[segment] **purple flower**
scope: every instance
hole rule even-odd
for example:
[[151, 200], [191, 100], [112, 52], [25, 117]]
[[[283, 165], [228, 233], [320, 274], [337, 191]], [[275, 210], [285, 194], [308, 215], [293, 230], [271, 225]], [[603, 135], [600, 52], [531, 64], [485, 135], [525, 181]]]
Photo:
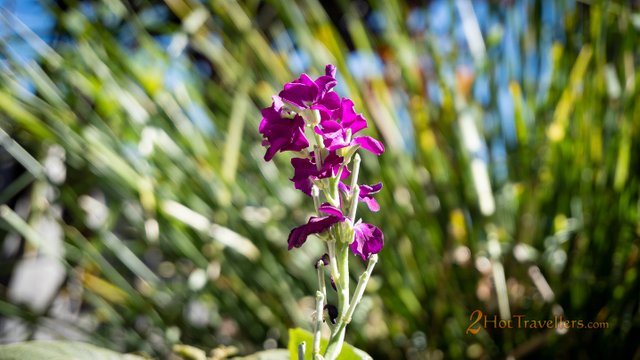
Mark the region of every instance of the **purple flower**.
[[355, 112], [353, 102], [347, 98], [343, 98], [339, 109], [335, 110], [332, 114], [331, 119], [327, 120], [323, 119], [318, 126], [314, 127], [315, 132], [322, 136], [325, 147], [329, 150], [335, 150], [350, 146], [357, 145], [379, 156], [384, 150], [384, 145], [379, 141], [368, 136], [364, 136], [349, 138], [348, 131], [349, 129], [352, 135], [367, 127], [366, 119], [361, 115]]
[[314, 131], [318, 134], [322, 136], [323, 141], [325, 148], [331, 151], [334, 151], [351, 145], [347, 138], [347, 132], [339, 122], [332, 120], [321, 121], [320, 126], [314, 127]]
[[[379, 211], [380, 207], [377, 201], [373, 197], [372, 195], [378, 193], [382, 188], [382, 183], [378, 183], [373, 185], [359, 185], [359, 200], [366, 203], [370, 211], [375, 212]], [[338, 185], [341, 191], [345, 193], [350, 193], [350, 187], [341, 182]]]
[[[341, 190], [347, 193], [351, 190], [342, 181], [351, 175], [344, 158], [336, 153], [340, 149], [345, 149], [339, 154], [350, 154], [360, 147], [377, 155], [384, 153], [384, 145], [379, 141], [368, 136], [354, 136], [367, 127], [366, 119], [355, 110], [353, 101], [347, 98], [341, 98], [332, 90], [336, 85], [336, 67], [330, 64], [325, 67], [325, 74], [314, 80], [306, 74], [301, 74], [299, 78], [285, 85], [278, 95], [273, 97], [272, 105], [262, 110], [262, 119], [259, 130], [263, 137], [263, 144], [267, 149], [264, 157], [267, 162], [279, 152], [287, 151], [304, 152], [301, 156], [290, 160], [295, 172], [291, 180], [296, 188], [311, 196], [314, 183], [319, 180], [330, 178], [330, 185], [337, 181]], [[289, 249], [300, 247], [305, 243], [309, 235], [324, 233], [336, 224], [348, 221], [347, 228], [352, 230], [342, 233], [346, 236], [353, 235], [353, 240], [350, 245], [352, 252], [364, 260], [381, 250], [384, 244], [384, 236], [378, 227], [358, 221], [354, 226], [351, 218], [345, 217], [342, 211], [342, 197], [339, 197], [339, 208], [324, 202], [317, 211], [327, 215], [310, 217], [307, 223], [292, 229], [287, 240]], [[359, 200], [366, 203], [370, 211], [379, 211], [380, 206], [372, 196], [381, 190], [382, 182], [374, 185], [359, 185]], [[306, 121], [321, 138], [320, 149], [308, 150], [310, 144], [305, 135]], [[331, 317], [335, 308], [327, 307]], [[326, 266], [326, 254], [322, 259]], [[327, 193], [327, 198], [334, 199]]]
[[363, 129], [367, 128], [367, 124], [366, 120], [362, 115], [355, 112], [354, 105], [352, 100], [347, 98], [343, 98], [339, 109], [335, 111], [333, 115], [335, 119], [340, 119], [341, 123], [343, 127], [351, 129], [353, 135], [354, 134]]
[[360, 185], [359, 188], [360, 190], [359, 195], [359, 199], [367, 204], [368, 207], [372, 212], [376, 212], [380, 210], [380, 207], [377, 201], [373, 197], [372, 195], [378, 193], [382, 188], [382, 182], [372, 185]]
[[[328, 216], [318, 217], [310, 217], [308, 223], [295, 228], [290, 233], [288, 239], [288, 249], [299, 248], [305, 243], [309, 235], [314, 234], [318, 234], [328, 230], [334, 225], [347, 220], [340, 209], [324, 202], [318, 209], [321, 212], [328, 214]], [[359, 256], [364, 260], [368, 259], [369, 255], [378, 253], [382, 248], [384, 244], [384, 236], [381, 230], [373, 225], [359, 221], [353, 226], [354, 234], [354, 241], [350, 244], [350, 248], [354, 254]]]
[[308, 75], [303, 73], [300, 77], [292, 82], [285, 84], [283, 89], [278, 96], [274, 97], [274, 108], [279, 111], [285, 104], [292, 105], [294, 109], [316, 109], [320, 111], [323, 117], [329, 117], [332, 112], [340, 106], [340, 98], [336, 93], [331, 91], [336, 84], [335, 74], [336, 70], [335, 66], [328, 64], [325, 69], [325, 75], [318, 78], [314, 81]]
[[363, 136], [359, 137], [355, 137], [352, 142], [359, 145], [363, 148], [377, 155], [381, 155], [384, 151], [384, 145], [379, 141], [371, 137], [367, 136]]
[[304, 121], [302, 117], [298, 115], [291, 117], [283, 117], [281, 112], [276, 111], [273, 105], [262, 110], [262, 120], [260, 124], [259, 131], [263, 136], [263, 145], [268, 148], [264, 157], [265, 161], [270, 161], [278, 151], [300, 151], [308, 147], [309, 143], [304, 134]]
[[354, 234], [355, 232], [354, 240], [351, 244], [350, 247], [353, 253], [360, 256], [363, 260], [367, 260], [371, 254], [376, 254], [381, 251], [384, 244], [384, 236], [381, 230], [375, 226], [367, 223], [358, 222], [358, 223], [354, 225]]
[[[344, 158], [337, 155], [335, 151], [331, 151], [323, 160], [320, 169], [317, 167], [314, 153], [311, 154], [311, 158], [292, 158], [291, 163], [294, 168], [294, 176], [290, 179], [294, 184], [295, 188], [300, 190], [309, 196], [311, 196], [311, 190], [314, 180], [336, 176], [343, 162]], [[344, 167], [341, 175], [341, 179], [344, 179], [350, 175], [350, 173], [346, 167]]]
[[290, 250], [295, 247], [298, 248], [302, 246], [306, 241], [308, 236], [312, 234], [318, 234], [327, 230], [336, 223], [343, 222], [345, 218], [342, 213], [341, 210], [326, 203], [324, 203], [319, 207], [319, 211], [329, 214], [328, 216], [320, 217], [311, 217], [308, 222], [308, 223], [295, 228], [290, 233], [288, 239], [288, 249]]

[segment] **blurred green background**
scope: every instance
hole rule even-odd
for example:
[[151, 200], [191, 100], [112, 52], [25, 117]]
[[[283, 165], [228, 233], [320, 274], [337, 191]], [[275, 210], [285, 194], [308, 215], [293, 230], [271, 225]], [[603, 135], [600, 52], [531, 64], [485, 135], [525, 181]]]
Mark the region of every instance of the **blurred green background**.
[[[235, 345], [242, 354], [286, 345], [286, 328], [310, 326], [316, 277], [311, 264], [323, 251], [318, 240], [288, 253], [285, 241], [290, 228], [305, 222], [312, 208], [310, 200], [293, 189], [287, 156], [265, 164], [258, 130], [260, 112], [283, 85], [303, 72], [319, 76], [328, 62], [338, 66], [338, 94], [351, 97], [370, 122], [369, 133], [384, 140], [388, 150], [379, 158], [364, 154], [362, 176], [364, 183], [384, 182], [379, 213], [364, 216], [383, 230], [387, 241], [369, 287], [348, 331], [348, 341], [378, 359], [563, 357], [567, 358], [640, 357], [640, 202], [639, 198], [640, 64], [640, 4], [636, 1], [419, 1], [209, 0], [4, 1], [0, 2], [0, 334], [0, 342], [56, 338], [79, 339], [120, 351], [137, 351], [163, 358], [174, 344], [188, 344], [208, 350], [223, 345]], [[545, 320], [561, 315], [570, 320], [608, 322], [607, 329], [483, 329], [476, 335], [465, 333], [476, 308], [490, 315]], [[353, 257], [352, 274], [359, 274], [364, 266]]]

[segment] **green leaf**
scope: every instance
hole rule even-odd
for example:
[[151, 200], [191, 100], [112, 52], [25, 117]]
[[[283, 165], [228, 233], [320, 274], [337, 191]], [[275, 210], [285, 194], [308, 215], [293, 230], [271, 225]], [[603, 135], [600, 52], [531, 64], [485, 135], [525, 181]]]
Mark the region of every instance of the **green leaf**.
[[86, 343], [66, 341], [30, 341], [26, 342], [4, 345], [0, 345], [0, 360], [29, 360], [36, 359], [59, 360], [80, 360], [84, 359], [101, 360], [143, 360], [143, 358], [135, 355], [126, 354], [122, 354]]
[[289, 354], [288, 350], [284, 349], [272, 349], [258, 352], [244, 357], [234, 357], [233, 360], [277, 360], [288, 359]]
[[[306, 343], [305, 360], [312, 360], [312, 354], [313, 334], [301, 328], [295, 328], [293, 329], [289, 329], [289, 340], [288, 347], [290, 358], [293, 360], [298, 359], [298, 345], [304, 341]], [[350, 345], [345, 343], [337, 360], [366, 360], [373, 358], [365, 352]], [[327, 349], [328, 339], [322, 339], [320, 348], [322, 354]]]

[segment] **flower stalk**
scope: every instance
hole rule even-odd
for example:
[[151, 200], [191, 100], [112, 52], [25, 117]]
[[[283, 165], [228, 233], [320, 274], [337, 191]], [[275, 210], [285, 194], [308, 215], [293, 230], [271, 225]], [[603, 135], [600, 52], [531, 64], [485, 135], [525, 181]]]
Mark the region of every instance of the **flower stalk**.
[[337, 325], [333, 328], [329, 339], [329, 343], [325, 355], [325, 359], [331, 360], [336, 359], [340, 352], [344, 341], [346, 327], [342, 320], [347, 315], [349, 306], [349, 279], [348, 256], [348, 245], [341, 241], [338, 247], [338, 255], [339, 270], [343, 275], [338, 282], [339, 284], [337, 293], [338, 297], [338, 309], [339, 319]]
[[371, 276], [373, 269], [377, 263], [378, 259], [378, 254], [373, 254], [369, 259], [368, 265], [366, 271], [360, 275], [359, 280], [352, 299], [344, 319], [342, 321], [345, 325], [350, 323], [354, 312], [357, 306], [362, 298], [365, 289]]
[[[291, 180], [296, 188], [313, 199], [316, 215], [309, 218], [308, 222], [291, 230], [288, 240], [288, 250], [300, 247], [306, 242], [309, 235], [316, 234], [326, 243], [327, 253], [316, 264], [318, 283], [316, 294], [316, 314], [312, 352], [314, 359], [336, 360], [342, 350], [346, 329], [363, 294], [384, 243], [384, 237], [380, 228], [356, 218], [358, 204], [363, 201], [371, 211], [379, 211], [379, 206], [373, 195], [381, 190], [383, 184], [367, 185], [358, 185], [361, 159], [356, 150], [363, 149], [380, 156], [385, 149], [381, 142], [368, 136], [357, 136], [358, 132], [367, 127], [366, 119], [355, 111], [353, 101], [339, 96], [332, 90], [337, 84], [335, 77], [336, 70], [333, 65], [326, 65], [325, 74], [314, 80], [305, 74], [285, 85], [278, 95], [273, 97], [273, 105], [262, 110], [262, 119], [259, 130], [263, 137], [263, 144], [267, 149], [264, 160], [269, 161], [279, 152], [287, 151], [294, 154], [291, 164], [295, 170]], [[349, 252], [368, 262], [367, 270], [360, 276], [352, 298], [350, 294]], [[328, 346], [324, 356], [320, 354], [321, 332], [326, 308], [332, 325]], [[337, 306], [329, 304], [325, 278], [327, 265], [336, 292]], [[310, 145], [307, 133], [313, 137], [314, 145]], [[349, 187], [344, 183], [349, 178]]]
[[[321, 331], [321, 327], [323, 322], [323, 316], [324, 302], [325, 296], [322, 291], [316, 291], [316, 319], [314, 331], [313, 352], [312, 354], [314, 358], [320, 354]], [[319, 266], [319, 271], [321, 271], [320, 268]]]

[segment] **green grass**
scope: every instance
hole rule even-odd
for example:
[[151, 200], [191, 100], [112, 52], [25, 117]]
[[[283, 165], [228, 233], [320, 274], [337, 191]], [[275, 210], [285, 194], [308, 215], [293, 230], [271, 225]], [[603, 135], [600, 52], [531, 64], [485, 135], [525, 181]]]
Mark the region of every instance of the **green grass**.
[[[26, 239], [24, 256], [47, 252], [36, 226], [41, 218], [52, 219], [62, 228], [66, 278], [58, 293], [82, 305], [80, 328], [93, 343], [116, 349], [165, 356], [176, 342], [210, 349], [222, 344], [236, 344], [244, 354], [260, 349], [268, 338], [285, 347], [288, 327], [310, 327], [315, 275], [311, 265], [322, 252], [320, 245], [287, 252], [285, 239], [290, 229], [306, 220], [312, 207], [309, 199], [292, 190], [290, 166], [285, 156], [265, 164], [257, 130], [262, 109], [283, 84], [298, 76], [290, 70], [291, 54], [273, 45], [290, 42], [309, 59], [309, 72], [316, 77], [329, 61], [338, 67], [343, 94], [351, 97], [370, 122], [370, 132], [384, 139], [388, 151], [379, 158], [364, 156], [362, 176], [365, 182], [383, 181], [380, 212], [366, 218], [385, 232], [386, 244], [366, 295], [348, 332], [348, 342], [378, 358], [421, 358], [443, 354], [448, 358], [524, 356], [585, 357], [638, 354], [639, 311], [640, 223], [638, 136], [640, 124], [638, 30], [638, 9], [614, 2], [558, 2], [555, 24], [542, 21], [543, 5], [487, 6], [500, 25], [484, 31], [484, 50], [468, 51], [465, 34], [448, 52], [441, 33], [411, 31], [405, 23], [410, 9], [400, 1], [371, 1], [369, 6], [385, 19], [386, 31], [374, 32], [352, 4], [338, 0], [329, 15], [318, 1], [167, 1], [160, 3], [122, 1], [59, 5], [46, 2], [55, 20], [54, 41], [48, 46], [3, 10], [0, 17], [9, 34], [0, 40], [0, 141], [10, 160], [21, 167], [11, 184], [0, 190], [2, 229]], [[566, 318], [609, 322], [608, 330], [571, 330], [562, 336], [553, 330], [482, 330], [476, 335], [465, 334], [471, 314], [477, 308], [488, 314], [524, 314], [528, 319], [547, 320], [562, 312]], [[32, 331], [53, 313], [10, 303], [5, 285], [0, 288], [0, 315], [23, 318]], [[349, 49], [382, 59], [386, 75], [360, 78], [349, 72]], [[548, 77], [525, 74], [530, 61], [549, 64]], [[34, 60], [22, 60], [13, 47], [26, 43], [38, 53]], [[486, 83], [487, 102], [467, 87], [472, 79]], [[513, 103], [513, 115], [504, 118], [499, 108], [505, 97]], [[20, 255], [2, 265], [2, 277], [9, 277]], [[486, 162], [490, 191], [483, 191], [481, 164]], [[185, 314], [195, 307], [206, 314], [195, 321]], [[512, 37], [513, 53], [502, 50], [506, 34]], [[445, 8], [455, 17], [460, 10], [452, 0]], [[31, 204], [26, 212], [17, 210], [17, 200]], [[51, 163], [56, 161], [64, 163], [64, 178]], [[452, 34], [459, 19], [454, 18], [445, 34]], [[476, 18], [464, 17], [462, 22], [472, 27]]]

